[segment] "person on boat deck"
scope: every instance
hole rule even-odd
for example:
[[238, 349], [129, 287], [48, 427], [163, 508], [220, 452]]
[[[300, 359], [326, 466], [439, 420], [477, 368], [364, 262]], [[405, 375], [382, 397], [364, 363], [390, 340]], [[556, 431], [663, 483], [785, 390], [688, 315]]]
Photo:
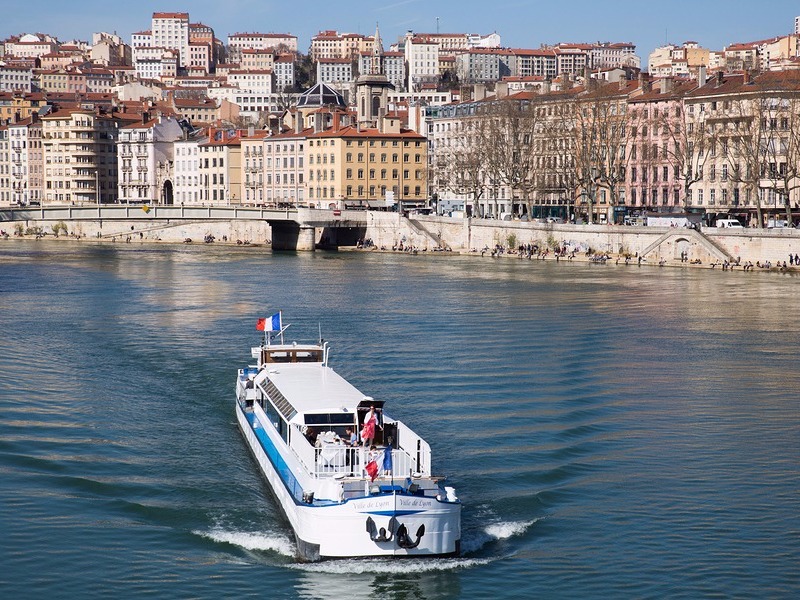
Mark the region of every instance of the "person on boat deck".
[[305, 433], [306, 438], [312, 446], [316, 445], [318, 435], [316, 431], [315, 431], [313, 427], [308, 427]]
[[346, 429], [347, 437], [347, 443], [351, 446], [358, 446], [358, 437], [353, 427], [349, 427]]
[[372, 446], [375, 435], [375, 427], [378, 426], [378, 420], [376, 411], [374, 405], [370, 405], [370, 409], [365, 418], [361, 433], [361, 438], [366, 447]]

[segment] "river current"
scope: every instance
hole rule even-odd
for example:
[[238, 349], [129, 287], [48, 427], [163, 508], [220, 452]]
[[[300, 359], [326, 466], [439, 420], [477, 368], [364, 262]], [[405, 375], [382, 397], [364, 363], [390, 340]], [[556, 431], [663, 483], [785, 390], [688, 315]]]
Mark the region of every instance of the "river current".
[[[0, 240], [0, 595], [4, 598], [373, 598], [410, 599], [796, 597], [800, 594], [800, 358], [798, 350], [800, 279], [791, 275], [451, 256], [354, 253], [276, 254], [257, 248], [167, 245], [94, 245], [90, 243]], [[234, 376], [259, 340], [254, 320], [282, 309], [288, 338], [312, 342], [320, 331], [332, 346], [331, 365], [366, 394], [385, 399], [388, 410], [432, 443], [434, 471], [446, 474], [463, 502], [463, 557], [445, 560], [350, 560], [301, 565], [293, 559], [294, 541], [236, 428], [233, 407]]]

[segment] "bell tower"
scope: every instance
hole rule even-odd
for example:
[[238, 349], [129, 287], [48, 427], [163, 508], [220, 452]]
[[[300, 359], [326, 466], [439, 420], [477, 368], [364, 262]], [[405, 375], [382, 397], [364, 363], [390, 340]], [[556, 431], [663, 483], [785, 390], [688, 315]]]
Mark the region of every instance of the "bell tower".
[[379, 120], [387, 113], [389, 89], [395, 89], [384, 73], [383, 64], [383, 48], [377, 24], [368, 72], [361, 75], [356, 82], [356, 99], [359, 128], [378, 128]]

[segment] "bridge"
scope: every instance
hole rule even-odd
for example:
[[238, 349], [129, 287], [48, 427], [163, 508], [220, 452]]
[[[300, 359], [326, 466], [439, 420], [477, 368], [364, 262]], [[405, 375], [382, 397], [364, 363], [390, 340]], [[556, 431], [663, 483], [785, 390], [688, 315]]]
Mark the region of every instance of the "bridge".
[[165, 228], [179, 224], [228, 221], [251, 221], [268, 222], [272, 231], [272, 249], [277, 250], [314, 250], [316, 241], [316, 229], [323, 228], [325, 237], [335, 245], [340, 232], [356, 230], [363, 231], [367, 224], [367, 213], [362, 210], [347, 210], [296, 208], [279, 209], [254, 206], [219, 205], [148, 205], [114, 204], [81, 204], [77, 205], [56, 205], [0, 208], [0, 223], [27, 222], [49, 223], [90, 221], [95, 222], [129, 222]]

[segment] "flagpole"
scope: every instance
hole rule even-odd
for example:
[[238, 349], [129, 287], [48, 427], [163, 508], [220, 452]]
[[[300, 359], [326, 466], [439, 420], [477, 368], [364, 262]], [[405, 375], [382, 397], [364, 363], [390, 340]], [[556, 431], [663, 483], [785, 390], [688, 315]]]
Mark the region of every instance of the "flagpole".
[[279, 311], [278, 316], [279, 314], [279, 321], [281, 340], [281, 345], [285, 344], [284, 343], [284, 338], [283, 334], [284, 330], [282, 323], [282, 311]]

